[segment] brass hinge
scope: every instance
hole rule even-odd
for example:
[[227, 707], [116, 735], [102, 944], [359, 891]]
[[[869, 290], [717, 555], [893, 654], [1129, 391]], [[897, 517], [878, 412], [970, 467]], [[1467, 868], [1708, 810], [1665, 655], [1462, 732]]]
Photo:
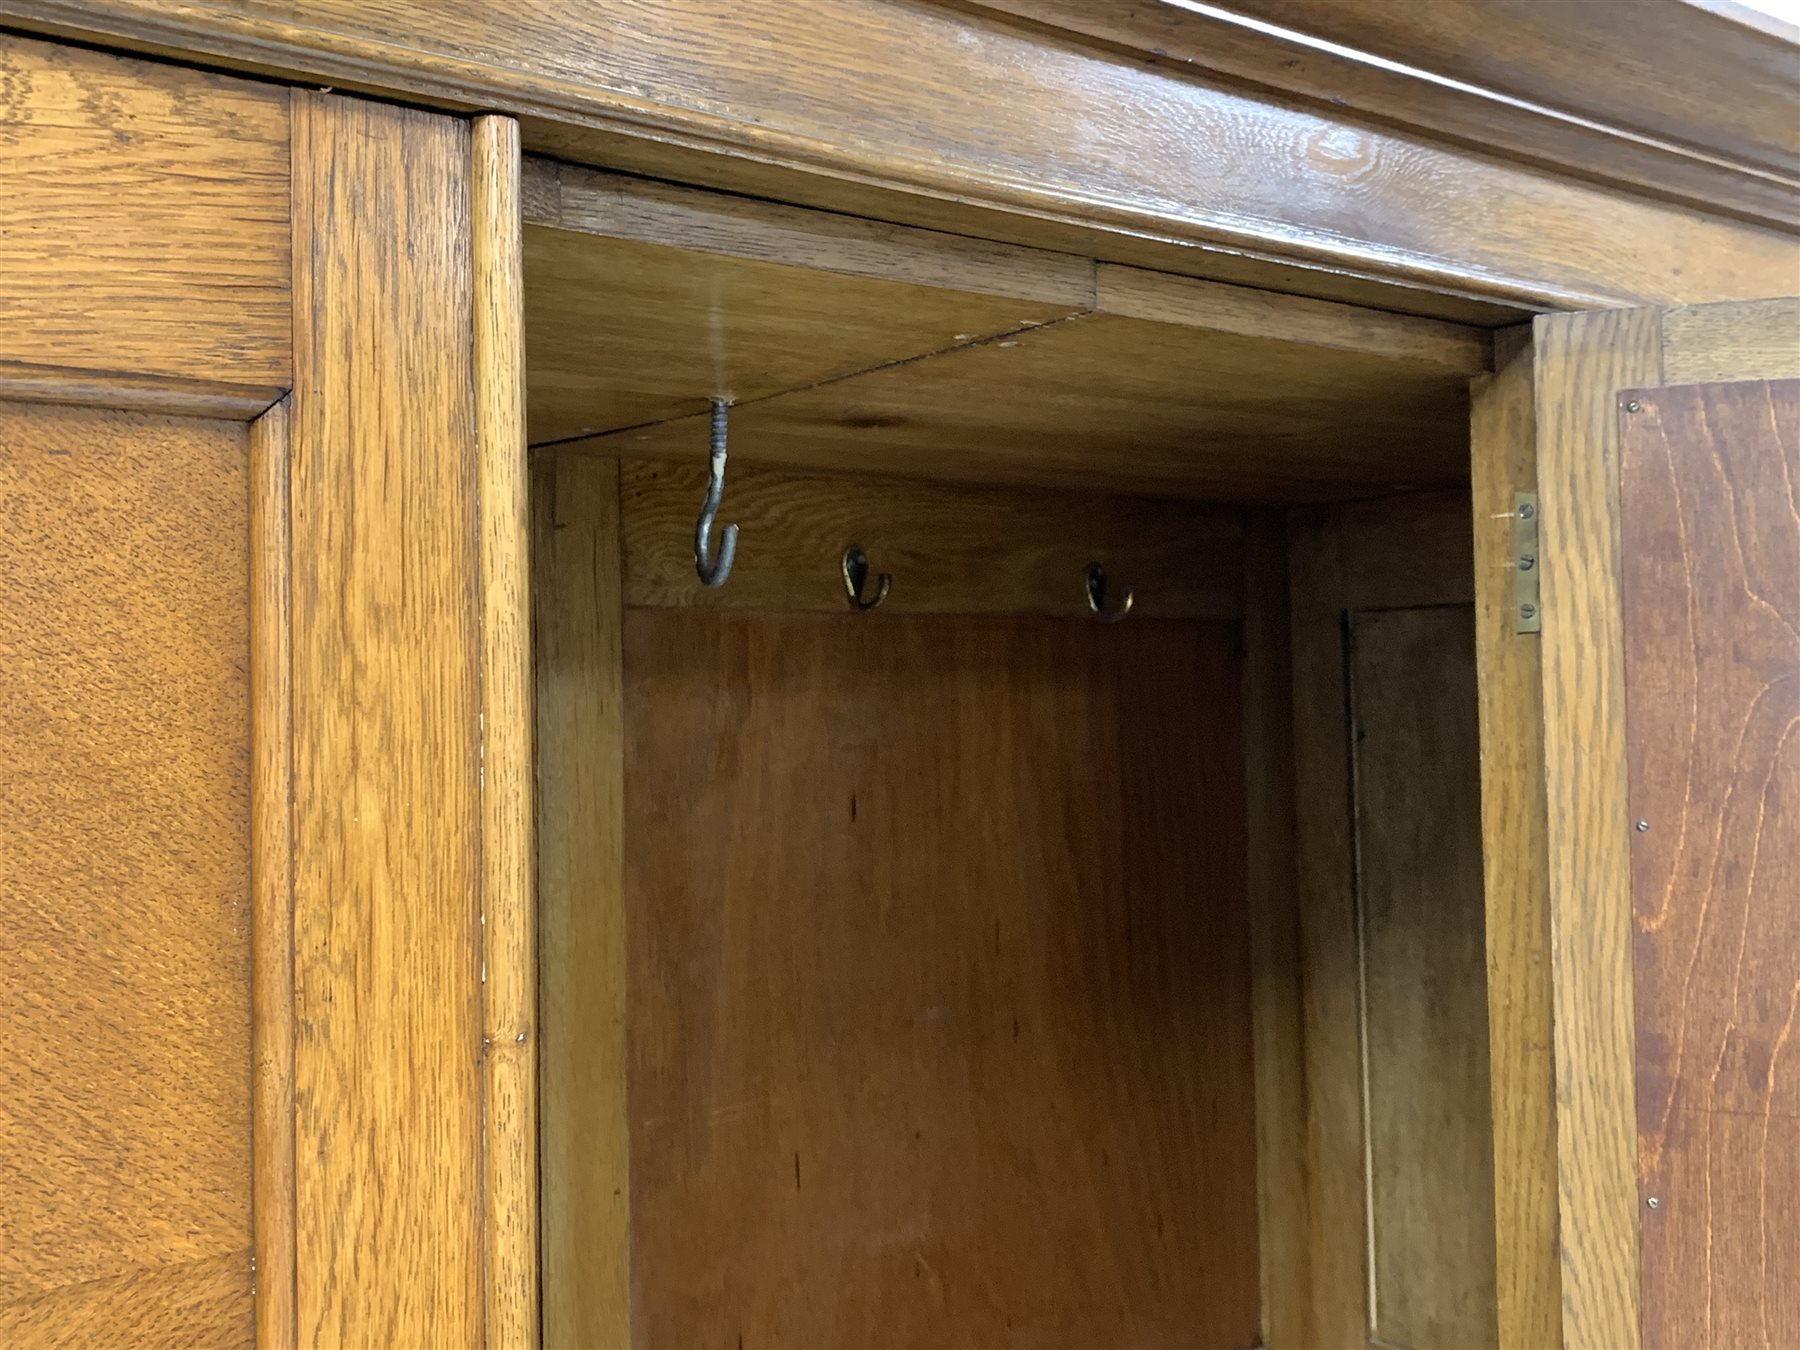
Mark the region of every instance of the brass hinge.
[[1514, 567], [1514, 629], [1516, 634], [1533, 634], [1541, 632], [1542, 614], [1540, 591], [1539, 517], [1538, 498], [1536, 492], [1517, 492], [1514, 499], [1512, 560]]

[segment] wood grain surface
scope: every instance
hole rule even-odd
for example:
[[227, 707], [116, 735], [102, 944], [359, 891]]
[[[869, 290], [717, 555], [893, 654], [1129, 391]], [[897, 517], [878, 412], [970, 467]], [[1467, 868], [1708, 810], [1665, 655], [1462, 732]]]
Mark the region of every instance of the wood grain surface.
[[1287, 534], [1280, 513], [1257, 513], [1247, 522], [1244, 545], [1244, 704], [1247, 832], [1246, 891], [1250, 914], [1260, 1262], [1264, 1344], [1274, 1350], [1297, 1350], [1310, 1344], [1311, 1259], [1308, 1205], [1306, 1064], [1303, 1025], [1305, 1005], [1295, 855], [1297, 829], [1294, 766], [1293, 682]]
[[1800, 1344], [1800, 1079], [1790, 1047], [1800, 993], [1800, 654], [1800, 380], [1700, 385], [1628, 392], [1620, 461], [1624, 652], [1632, 855], [1643, 1342], [1660, 1348]]
[[102, 1346], [130, 1347], [134, 1350], [239, 1350], [257, 1343], [249, 1284], [254, 1255], [248, 1249], [181, 1263], [138, 1267], [116, 1276], [61, 1287], [20, 1302], [0, 1306], [0, 1337], [6, 1345], [41, 1350], [90, 1350]]
[[[1488, 1078], [1466, 1073], [1487, 1046], [1479, 974], [1468, 976], [1469, 951], [1481, 951], [1479, 877], [1472, 877], [1480, 828], [1474, 743], [1475, 695], [1457, 644], [1466, 633], [1471, 576], [1467, 499], [1448, 494], [1289, 512], [1295, 844], [1301, 974], [1308, 1291], [1297, 1345], [1365, 1345], [1372, 1333], [1394, 1337], [1494, 1340], [1491, 1282], [1483, 1309], [1470, 1275], [1492, 1226], [1490, 1173], [1440, 1168], [1439, 1145], [1467, 1161], [1489, 1127]], [[1353, 635], [1368, 624], [1395, 626], [1398, 651], [1419, 647], [1417, 670], [1401, 659], [1370, 662], [1357, 654]], [[1431, 972], [1440, 963], [1464, 976], [1440, 982]]]
[[[799, 469], [855, 469], [860, 472], [1238, 501], [1317, 500], [1456, 481], [1466, 475], [1467, 377], [1371, 355], [1110, 315], [1090, 313], [741, 405], [730, 415], [733, 460]], [[587, 449], [636, 457], [699, 461], [707, 444], [706, 416], [696, 415], [577, 443]]]
[[481, 632], [477, 441], [471, 354], [470, 150], [467, 126], [426, 113], [308, 93], [294, 96], [296, 377], [292, 408], [294, 843], [298, 1319], [302, 1343], [325, 1345], [477, 1344], [483, 1339], [480, 691]]
[[1776, 298], [1732, 304], [1724, 303], [1673, 308], [1662, 315], [1664, 378], [1669, 384], [1800, 378], [1800, 296], [1788, 292], [1800, 292], [1800, 263], [1798, 259], [1791, 285]]
[[1287, 290], [1433, 313], [1474, 300], [1535, 308], [1744, 299], [1791, 290], [1793, 236], [1505, 160], [1444, 141], [1437, 126], [1411, 131], [1190, 71], [1163, 70], [1132, 54], [1093, 49], [947, 7], [885, 0], [751, 0], [727, 6], [627, 0], [595, 8], [588, 0], [556, 0], [524, 10], [498, 1], [198, 0], [173, 10], [156, 0], [10, 0], [0, 12], [11, 22], [397, 97], [522, 117], [527, 148], [632, 172], [1016, 242]]
[[1112, 626], [1051, 620], [631, 610], [625, 615], [625, 893], [629, 911], [634, 1339], [648, 1345], [1137, 1345], [1252, 1345], [1258, 1338], [1255, 1141], [1237, 635], [1230, 625], [1142, 620]]
[[290, 469], [292, 421], [285, 398], [251, 426], [249, 452], [249, 657], [252, 778], [248, 820], [251, 849], [251, 995], [253, 1126], [253, 1204], [256, 1287], [256, 1343], [265, 1350], [289, 1350], [297, 1344], [296, 1265], [294, 1043], [293, 771]]
[[6, 279], [0, 337], [0, 385], [15, 396], [89, 398], [65, 387], [79, 379], [125, 391], [132, 406], [200, 397], [234, 404], [217, 412], [248, 416], [271, 403], [291, 381], [288, 97], [282, 89], [0, 34], [0, 275]]
[[525, 302], [531, 442], [541, 444], [707, 412], [714, 396], [747, 402], [1023, 329], [1072, 312], [1068, 304], [1009, 298], [595, 235], [531, 227], [525, 234]]
[[1135, 616], [1233, 618], [1242, 610], [1243, 524], [1235, 512], [1161, 500], [861, 478], [799, 475], [749, 468], [731, 468], [720, 519], [741, 525], [740, 545], [730, 583], [716, 590], [699, 585], [693, 563], [693, 522], [707, 482], [704, 462], [683, 466], [631, 460], [621, 462], [624, 598], [629, 605], [740, 608], [841, 613], [850, 608], [841, 571], [844, 550], [860, 543], [870, 561], [869, 595], [880, 572], [892, 576], [884, 613], [1028, 614], [1081, 619], [1088, 615], [1085, 568], [1100, 561], [1115, 592], [1132, 589]]
[[88, 409], [0, 405], [0, 595], [0, 886], [1, 1019], [11, 1048], [0, 1067], [0, 1327], [7, 1345], [245, 1343], [251, 1329], [250, 773], [248, 447], [242, 426]]
[[1541, 644], [1554, 1004], [1559, 1239], [1565, 1345], [1630, 1348], [1638, 1345], [1636, 1131], [1632, 1092], [1633, 1032], [1630, 957], [1629, 837], [1619, 603], [1618, 484], [1618, 389], [1658, 383], [1661, 362], [1659, 314], [1654, 310], [1543, 317], [1534, 326], [1533, 348], [1545, 615]]
[[[1780, 23], [1727, 4], [1646, 3], [1598, 6], [1574, 0], [1390, 5], [1311, 0], [1240, 0], [1229, 7], [1095, 3], [1090, 0], [949, 0], [1006, 14], [1131, 53], [1154, 64], [1227, 76], [1494, 153], [1673, 199], [1783, 225], [1794, 222], [1800, 157], [1789, 110], [1800, 88]], [[1725, 84], [1735, 92], [1729, 101], [1714, 96]]]
[[535, 1350], [539, 1343], [538, 1205], [537, 956], [535, 929], [530, 511], [526, 459], [519, 142], [516, 122], [492, 116], [475, 119], [471, 129], [471, 250], [481, 616], [481, 829], [484, 1055], [483, 1209], [486, 1346], [491, 1350]]
[[1561, 1266], [1557, 1237], [1557, 1149], [1552, 1028], [1553, 1007], [1540, 636], [1519, 632], [1515, 586], [1520, 561], [1514, 543], [1515, 493], [1537, 489], [1537, 428], [1534, 407], [1534, 360], [1527, 326], [1496, 334], [1497, 373], [1474, 383], [1472, 420], [1472, 542], [1480, 727], [1487, 992], [1493, 1145], [1496, 1280], [1499, 1344], [1554, 1349], [1562, 1344]]
[[619, 465], [612, 461], [548, 451], [536, 454], [532, 464], [533, 557], [537, 746], [541, 1151], [542, 1330], [545, 1347], [626, 1346], [631, 1343], [630, 1143], [627, 1122], [627, 954], [625, 945], [621, 557]]
[[1350, 634], [1356, 889], [1361, 948], [1374, 1340], [1385, 1345], [1468, 1349], [1497, 1346], [1493, 1171], [1484, 944], [1478, 725], [1473, 614], [1461, 605], [1357, 613]]

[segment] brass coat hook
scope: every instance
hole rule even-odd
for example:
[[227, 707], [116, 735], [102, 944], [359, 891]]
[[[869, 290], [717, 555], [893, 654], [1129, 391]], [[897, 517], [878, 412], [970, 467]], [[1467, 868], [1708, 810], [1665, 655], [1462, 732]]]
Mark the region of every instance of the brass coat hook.
[[885, 572], [878, 575], [875, 595], [867, 600], [863, 597], [869, 566], [867, 557], [860, 545], [852, 544], [845, 549], [842, 560], [842, 574], [848, 601], [853, 609], [865, 612], [877, 608], [887, 597], [891, 584], [891, 576]]
[[735, 523], [723, 528], [717, 560], [712, 557], [711, 531], [722, 496], [724, 471], [727, 455], [727, 416], [728, 400], [714, 397], [711, 401], [711, 439], [708, 488], [696, 526], [694, 552], [696, 572], [703, 585], [712, 588], [722, 586], [731, 573], [739, 529]]
[[1104, 569], [1099, 562], [1090, 562], [1085, 569], [1086, 597], [1089, 611], [1102, 622], [1116, 623], [1130, 613], [1134, 602], [1134, 590], [1130, 587], [1125, 589], [1120, 607], [1115, 611], [1107, 611], [1107, 582]]

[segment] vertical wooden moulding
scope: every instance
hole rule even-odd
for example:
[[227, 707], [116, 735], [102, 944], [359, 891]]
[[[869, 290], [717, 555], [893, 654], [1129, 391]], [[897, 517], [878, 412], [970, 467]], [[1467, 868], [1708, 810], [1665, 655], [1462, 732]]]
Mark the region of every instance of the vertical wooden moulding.
[[1550, 934], [1540, 637], [1517, 631], [1513, 518], [1516, 492], [1536, 492], [1538, 481], [1532, 350], [1527, 327], [1498, 334], [1495, 374], [1476, 378], [1472, 402], [1472, 491], [1476, 572], [1475, 609], [1479, 698], [1491, 1095], [1494, 1142], [1496, 1281], [1500, 1345], [1552, 1348], [1562, 1344], [1561, 1282], [1557, 1248], [1557, 1187]]
[[1362, 1059], [1362, 990], [1349, 799], [1350, 776], [1344, 636], [1344, 563], [1341, 533], [1336, 515], [1295, 512], [1290, 518], [1290, 546], [1297, 885], [1303, 997], [1302, 1035], [1307, 1096], [1306, 1162], [1310, 1188], [1309, 1241], [1311, 1289], [1308, 1345], [1362, 1345], [1370, 1334], [1367, 1194]]
[[621, 541], [618, 462], [546, 451], [536, 458], [532, 475], [534, 625], [536, 630], [539, 822], [537, 883], [540, 906], [540, 1027], [543, 1336], [546, 1346], [630, 1345], [630, 1190], [626, 1087], [626, 957], [623, 894], [623, 762]]
[[257, 1344], [270, 1350], [288, 1350], [295, 1345], [295, 1226], [291, 674], [290, 657], [289, 404], [283, 399], [252, 424], [250, 440], [250, 529], [252, 793], [250, 818], [252, 890], [252, 1200], [255, 1253], [255, 1323]]
[[1247, 884], [1249, 898], [1255, 1052], [1259, 1225], [1264, 1343], [1274, 1350], [1302, 1347], [1311, 1341], [1305, 1312], [1309, 1301], [1308, 1209], [1305, 1189], [1306, 1115], [1300, 933], [1294, 861], [1293, 698], [1286, 535], [1279, 515], [1252, 518], [1245, 534], [1244, 697], [1248, 839]]
[[1629, 836], [1624, 726], [1618, 494], [1619, 432], [1617, 390], [1661, 383], [1661, 315], [1652, 309], [1544, 317], [1535, 322], [1533, 341], [1543, 577], [1542, 682], [1556, 1084], [1555, 1118], [1558, 1164], [1558, 1220], [1564, 1345], [1633, 1348], [1639, 1344], [1637, 1187]]
[[470, 234], [470, 132], [466, 123], [413, 110], [297, 91], [293, 98], [295, 384], [291, 405], [294, 1035], [297, 1337], [303, 1345], [479, 1345], [484, 1339], [482, 1259], [481, 716], [482, 628]]
[[494, 1348], [525, 1350], [538, 1344], [536, 1016], [529, 519], [526, 462], [519, 133], [510, 117], [476, 118], [472, 131], [473, 283], [481, 589], [482, 735], [482, 917], [486, 1055], [484, 1079], [484, 1221], [487, 1344]]

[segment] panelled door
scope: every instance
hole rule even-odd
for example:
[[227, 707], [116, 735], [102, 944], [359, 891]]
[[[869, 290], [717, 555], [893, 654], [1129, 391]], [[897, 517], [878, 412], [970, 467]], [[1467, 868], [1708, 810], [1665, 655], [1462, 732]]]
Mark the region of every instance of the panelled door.
[[[1800, 1345], [1800, 299], [1544, 317], [1476, 400], [1477, 522], [1491, 542], [1517, 530], [1504, 488], [1536, 487], [1541, 518], [1532, 564], [1490, 547], [1492, 587], [1518, 601], [1518, 567], [1541, 567], [1541, 635], [1524, 635], [1516, 607], [1492, 606], [1488, 641], [1540, 662], [1541, 679], [1492, 700], [1490, 734], [1530, 740], [1541, 697], [1543, 833], [1489, 818], [1489, 860], [1541, 878], [1539, 915], [1521, 893], [1511, 936], [1540, 921], [1554, 1059], [1519, 1073], [1515, 1096], [1543, 1089], [1555, 1174], [1497, 1143], [1497, 1191], [1539, 1194], [1542, 1204], [1501, 1219], [1502, 1289], [1523, 1329], [1535, 1306], [1567, 1345], [1704, 1347]], [[1521, 939], [1511, 973], [1527, 970], [1533, 943]], [[1515, 483], [1494, 467], [1511, 446]], [[1486, 787], [1497, 791], [1505, 773], [1491, 767]]]

